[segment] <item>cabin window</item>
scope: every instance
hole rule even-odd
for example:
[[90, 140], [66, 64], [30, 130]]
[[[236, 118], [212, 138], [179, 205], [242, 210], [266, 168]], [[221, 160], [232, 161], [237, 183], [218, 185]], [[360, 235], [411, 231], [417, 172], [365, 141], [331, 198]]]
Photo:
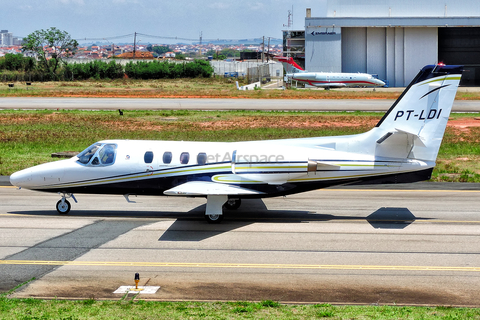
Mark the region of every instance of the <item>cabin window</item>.
[[112, 144], [107, 144], [103, 146], [103, 147], [99, 152], [99, 157], [102, 164], [107, 165], [112, 165], [115, 161], [116, 149], [116, 145]]
[[207, 154], [205, 153], [199, 153], [197, 156], [197, 162], [199, 165], [203, 165], [206, 164], [207, 160]]
[[166, 152], [164, 152], [163, 157], [163, 163], [166, 164], [170, 164], [172, 160], [172, 153], [168, 151]]
[[152, 163], [153, 161], [154, 155], [152, 151], [147, 151], [146, 153], [145, 151], [144, 158], [144, 162], [147, 163]]
[[91, 164], [94, 165], [99, 165], [100, 163], [99, 159], [97, 158], [99, 157], [95, 157], [92, 161]]
[[188, 164], [189, 160], [189, 153], [187, 152], [183, 152], [182, 154], [181, 152], [180, 159], [180, 163], [183, 164]]

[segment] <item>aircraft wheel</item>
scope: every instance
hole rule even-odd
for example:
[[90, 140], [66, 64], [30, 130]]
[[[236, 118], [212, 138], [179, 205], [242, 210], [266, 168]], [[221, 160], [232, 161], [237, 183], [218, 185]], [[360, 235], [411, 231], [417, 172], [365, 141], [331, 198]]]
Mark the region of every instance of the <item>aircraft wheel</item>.
[[70, 210], [71, 209], [71, 205], [68, 200], [64, 200], [62, 203], [62, 200], [59, 200], [56, 205], [57, 212], [61, 214], [67, 214]]
[[206, 219], [208, 223], [215, 224], [216, 224], [220, 223], [223, 219], [223, 215], [215, 214], [211, 214], [213, 215], [205, 215], [205, 219]]
[[241, 199], [229, 199], [224, 205], [226, 209], [231, 210], [235, 210], [239, 208], [241, 204]]

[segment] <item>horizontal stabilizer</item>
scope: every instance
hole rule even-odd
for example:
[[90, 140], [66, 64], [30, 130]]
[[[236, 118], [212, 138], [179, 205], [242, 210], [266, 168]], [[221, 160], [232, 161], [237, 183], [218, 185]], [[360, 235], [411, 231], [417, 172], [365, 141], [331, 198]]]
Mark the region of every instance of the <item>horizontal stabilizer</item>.
[[419, 135], [396, 128], [394, 132], [387, 132], [386, 134], [376, 141], [378, 143], [376, 144], [381, 144], [387, 140], [390, 137], [395, 134], [406, 134], [410, 141], [411, 138], [413, 142], [416, 146], [422, 147], [426, 147], [425, 143]]
[[232, 185], [212, 182], [204, 181], [190, 181], [165, 191], [164, 192], [165, 195], [193, 196], [223, 195], [246, 195], [265, 194], [262, 192], [258, 191], [240, 187]]
[[426, 147], [425, 143], [424, 143], [419, 135], [414, 133], [408, 132], [407, 131], [396, 128], [395, 129], [396, 131], [402, 133], [407, 134], [407, 136], [412, 137], [413, 137], [414, 141], [414, 144], [421, 147]]

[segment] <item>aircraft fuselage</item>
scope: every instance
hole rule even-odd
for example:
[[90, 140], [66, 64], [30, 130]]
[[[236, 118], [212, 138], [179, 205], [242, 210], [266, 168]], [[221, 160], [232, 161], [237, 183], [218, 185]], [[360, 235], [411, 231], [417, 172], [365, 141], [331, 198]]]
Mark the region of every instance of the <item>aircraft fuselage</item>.
[[[245, 198], [286, 195], [338, 184], [366, 180], [377, 175], [396, 175], [424, 168], [431, 168], [434, 164], [390, 158], [381, 158], [366, 154], [344, 152], [326, 148], [320, 148], [308, 145], [321, 143], [322, 138], [230, 143], [190, 142], [118, 140], [108, 140], [97, 142], [98, 147], [87, 159], [81, 154], [70, 159], [47, 163], [20, 171], [11, 176], [12, 184], [34, 190], [49, 192], [76, 193], [163, 195], [168, 190], [191, 181], [203, 181], [248, 188], [254, 193], [241, 195]], [[108, 146], [115, 147], [115, 159], [110, 163], [105, 163], [101, 158], [101, 151]], [[185, 194], [192, 197], [196, 194]], [[301, 146], [290, 145], [294, 143]]]
[[369, 74], [359, 73], [338, 73], [316, 72], [298, 72], [300, 73], [287, 74], [287, 78], [289, 78], [294, 81], [305, 83], [312, 86], [321, 87], [337, 88], [346, 87], [375, 86], [385, 86], [385, 83]]

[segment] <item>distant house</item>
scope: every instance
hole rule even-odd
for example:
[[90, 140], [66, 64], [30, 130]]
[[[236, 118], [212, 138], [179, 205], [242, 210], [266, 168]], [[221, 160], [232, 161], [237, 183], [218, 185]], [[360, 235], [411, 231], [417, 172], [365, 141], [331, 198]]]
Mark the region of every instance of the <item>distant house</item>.
[[[136, 51], [135, 54], [135, 59], [154, 59], [153, 55], [151, 52], [145, 51]], [[128, 59], [133, 59], [133, 52], [126, 52], [116, 56], [117, 58]]]

